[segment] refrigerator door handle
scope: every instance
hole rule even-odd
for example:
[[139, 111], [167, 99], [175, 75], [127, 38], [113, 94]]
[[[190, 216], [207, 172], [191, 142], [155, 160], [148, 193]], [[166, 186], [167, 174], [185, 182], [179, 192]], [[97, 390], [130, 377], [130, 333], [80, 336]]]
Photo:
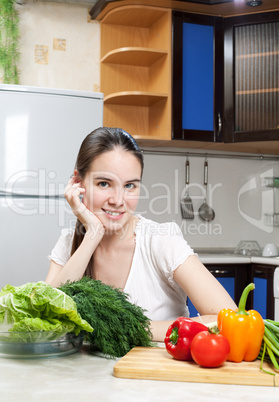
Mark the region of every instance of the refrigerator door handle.
[[11, 192], [3, 190], [0, 190], [0, 197], [4, 197], [23, 198], [33, 198], [52, 199], [65, 199], [64, 194], [48, 195], [44, 195], [28, 194]]

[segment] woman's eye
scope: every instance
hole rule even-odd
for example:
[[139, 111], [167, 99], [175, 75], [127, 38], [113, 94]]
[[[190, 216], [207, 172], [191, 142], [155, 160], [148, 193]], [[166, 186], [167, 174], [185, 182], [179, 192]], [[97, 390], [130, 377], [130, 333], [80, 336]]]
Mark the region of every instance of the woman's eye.
[[100, 182], [99, 181], [98, 185], [103, 188], [106, 188], [108, 185], [108, 183], [104, 181]]
[[127, 183], [125, 186], [126, 189], [130, 190], [135, 188], [135, 184], [133, 183]]

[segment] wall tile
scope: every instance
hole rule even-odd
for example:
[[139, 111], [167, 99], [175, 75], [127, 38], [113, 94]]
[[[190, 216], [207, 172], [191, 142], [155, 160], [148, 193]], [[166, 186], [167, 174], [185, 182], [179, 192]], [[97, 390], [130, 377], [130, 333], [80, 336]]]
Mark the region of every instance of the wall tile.
[[53, 50], [62, 51], [66, 51], [66, 39], [64, 39], [54, 38], [53, 41]]
[[36, 64], [40, 64], [47, 65], [48, 63], [48, 46], [40, 45], [35, 45], [35, 52], [34, 50], [35, 58], [34, 56], [35, 62]]
[[98, 21], [91, 21], [88, 17], [88, 7], [71, 4], [34, 2], [33, 0], [25, 0], [23, 5], [19, 7], [20, 27], [20, 61], [19, 65], [20, 75], [20, 84], [24, 85], [99, 92], [100, 84], [100, 25]]

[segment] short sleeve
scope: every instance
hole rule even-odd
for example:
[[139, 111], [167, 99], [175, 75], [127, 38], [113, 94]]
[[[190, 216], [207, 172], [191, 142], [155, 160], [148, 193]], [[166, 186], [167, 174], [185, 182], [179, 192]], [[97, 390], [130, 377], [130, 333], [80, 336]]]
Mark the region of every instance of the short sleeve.
[[53, 261], [58, 264], [64, 266], [67, 262], [69, 259], [71, 255], [71, 251], [74, 233], [74, 229], [63, 229], [59, 238], [56, 244], [52, 250], [50, 256], [49, 254], [48, 259]]
[[181, 264], [185, 262], [188, 257], [192, 255], [196, 255], [193, 250], [188, 244], [184, 238], [180, 228], [177, 224], [173, 222], [158, 225], [158, 233], [155, 233], [152, 237], [152, 243], [151, 248], [154, 260], [156, 261], [156, 266], [159, 267], [167, 279], [171, 282], [173, 281], [173, 274], [176, 268], [178, 268]]

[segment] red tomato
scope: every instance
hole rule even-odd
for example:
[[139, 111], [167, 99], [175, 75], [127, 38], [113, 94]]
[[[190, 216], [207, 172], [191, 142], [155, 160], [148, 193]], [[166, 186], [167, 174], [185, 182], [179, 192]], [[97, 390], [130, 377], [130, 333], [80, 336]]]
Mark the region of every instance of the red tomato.
[[191, 354], [194, 361], [199, 365], [203, 367], [217, 367], [223, 364], [227, 359], [230, 352], [230, 345], [228, 340], [222, 334], [218, 333], [216, 334], [209, 331], [200, 331], [193, 339], [191, 345]]

